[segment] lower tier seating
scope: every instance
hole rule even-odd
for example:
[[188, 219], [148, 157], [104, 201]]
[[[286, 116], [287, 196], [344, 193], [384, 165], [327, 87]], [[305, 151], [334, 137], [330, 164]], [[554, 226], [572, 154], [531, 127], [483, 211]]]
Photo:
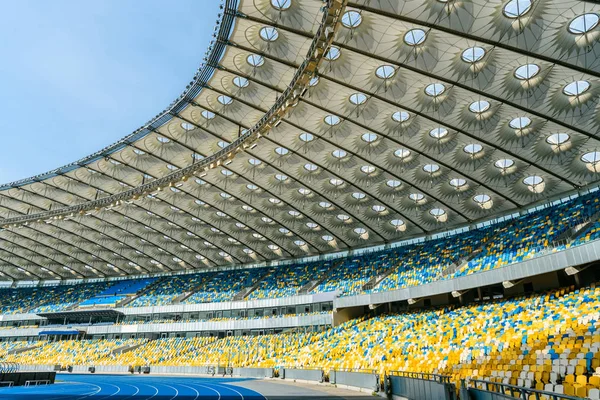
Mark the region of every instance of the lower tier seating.
[[[585, 397], [592, 391], [600, 388], [600, 288], [593, 285], [582, 289], [565, 288], [534, 295], [476, 303], [461, 306], [411, 311], [353, 320], [322, 332], [309, 332], [256, 336], [234, 336], [220, 339], [204, 338], [171, 338], [145, 342], [141, 340], [83, 341], [66, 341], [50, 343], [23, 353], [5, 356], [5, 360], [25, 364], [134, 365], [194, 366], [215, 365], [274, 367], [289, 366], [322, 368], [327, 371], [333, 368], [373, 369], [382, 373], [386, 371], [414, 371], [449, 375], [457, 385], [463, 379], [477, 378]], [[142, 345], [131, 351], [116, 356], [110, 352], [125, 345]]]

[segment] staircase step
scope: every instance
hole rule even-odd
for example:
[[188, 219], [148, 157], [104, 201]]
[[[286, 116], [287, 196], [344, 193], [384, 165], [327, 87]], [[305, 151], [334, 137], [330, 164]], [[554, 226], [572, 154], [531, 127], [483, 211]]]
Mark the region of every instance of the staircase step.
[[273, 269], [269, 269], [266, 273], [261, 276], [252, 286], [242, 288], [239, 292], [235, 294], [232, 300], [235, 301], [241, 301], [246, 298], [249, 294], [255, 291], [263, 280], [272, 274], [275, 270]]
[[302, 287], [297, 293], [301, 295], [307, 294], [329, 278], [330, 276], [330, 272], [344, 263], [345, 259], [343, 259], [336, 262], [333, 262], [331, 266], [327, 271], [323, 272], [319, 278], [315, 280], [309, 282]]

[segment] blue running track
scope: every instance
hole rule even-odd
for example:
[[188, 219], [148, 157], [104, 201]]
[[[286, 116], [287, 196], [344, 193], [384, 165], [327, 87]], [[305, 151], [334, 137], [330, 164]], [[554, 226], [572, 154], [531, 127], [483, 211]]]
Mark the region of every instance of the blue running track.
[[246, 400], [267, 400], [264, 396], [252, 390], [229, 383], [243, 381], [247, 379], [154, 376], [124, 375], [70, 375], [59, 374], [56, 378], [58, 382], [49, 386], [0, 388], [0, 400], [85, 400], [126, 400], [150, 399], [157, 400]]

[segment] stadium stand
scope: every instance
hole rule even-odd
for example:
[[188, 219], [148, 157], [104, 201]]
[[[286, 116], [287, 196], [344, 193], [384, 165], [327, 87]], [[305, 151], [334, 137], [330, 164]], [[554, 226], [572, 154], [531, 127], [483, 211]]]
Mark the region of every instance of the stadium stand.
[[208, 281], [189, 297], [183, 303], [197, 303], [216, 302], [231, 301], [236, 294], [244, 287], [248, 287], [254, 285], [255, 281], [265, 274], [268, 269], [264, 268], [258, 269], [244, 269], [226, 270], [216, 273], [213, 278]]
[[163, 278], [154, 285], [150, 290], [145, 292], [128, 304], [127, 307], [137, 307], [153, 305], [162, 305], [171, 304], [177, 298], [187, 294], [199, 286], [207, 282], [213, 278], [214, 273], [198, 273], [200, 274], [184, 275]]

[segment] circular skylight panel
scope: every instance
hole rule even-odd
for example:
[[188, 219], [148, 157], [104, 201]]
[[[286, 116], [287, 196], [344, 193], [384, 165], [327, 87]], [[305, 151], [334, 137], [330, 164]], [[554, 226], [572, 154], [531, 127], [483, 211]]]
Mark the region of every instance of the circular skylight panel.
[[568, 96], [578, 96], [589, 90], [590, 86], [591, 86], [589, 82], [584, 80], [579, 80], [581, 81], [575, 81], [568, 84], [564, 86], [563, 91], [564, 94]]
[[157, 136], [157, 140], [161, 143], [165, 144], [170, 142], [170, 139], [167, 138], [162, 136]]
[[233, 101], [234, 100], [230, 97], [225, 95], [219, 95], [217, 99], [219, 103], [223, 104], [224, 105], [228, 105], [232, 103]]
[[254, 54], [250, 54], [246, 59], [248, 64], [253, 67], [259, 67], [263, 65], [264, 63], [264, 57], [260, 55]]
[[513, 119], [509, 122], [509, 126], [514, 129], [521, 129], [525, 128], [531, 124], [531, 119], [527, 117], [518, 117]]
[[206, 204], [206, 203], [201, 200], [197, 199], [196, 198], [195, 203], [202, 206]]
[[361, 172], [362, 172], [368, 175], [374, 172], [375, 172], [376, 168], [374, 166], [370, 165], [365, 165], [360, 168]]
[[465, 146], [463, 150], [467, 153], [472, 155], [475, 154], [476, 154], [482, 151], [482, 145], [477, 143], [472, 143], [474, 144], [469, 144]]
[[255, 232], [255, 233], [252, 234], [253, 237], [257, 239], [259, 239], [259, 240], [264, 238], [264, 236], [260, 234]]
[[289, 153], [289, 150], [285, 148], [281, 147], [277, 147], [274, 151], [279, 155], [281, 156], [286, 155]]
[[396, 228], [398, 228], [406, 224], [405, 223], [403, 220], [399, 219], [394, 219], [390, 221], [390, 224]]
[[333, 151], [332, 152], [333, 157], [340, 159], [345, 157], [347, 154], [348, 153], [344, 150], [340, 149], [337, 149]]
[[440, 169], [439, 165], [435, 164], [427, 164], [423, 166], [423, 170], [428, 173], [433, 173], [437, 172]]
[[324, 118], [324, 122], [328, 125], [333, 126], [338, 125], [341, 121], [339, 117], [335, 115], [328, 115]]
[[266, 223], [268, 224], [273, 222], [274, 221], [270, 218], [265, 216], [266, 217], [261, 217], [261, 220]]
[[424, 200], [424, 195], [420, 193], [412, 193], [407, 197], [412, 200], [416, 202], [418, 202]]
[[181, 122], [181, 127], [186, 131], [190, 131], [194, 129], [195, 128], [194, 125], [191, 124], [187, 122], [183, 122], [182, 124]]
[[354, 192], [352, 195], [352, 197], [358, 200], [361, 200], [365, 198], [366, 196], [367, 195], [361, 192]]
[[334, 240], [334, 238], [330, 235], [324, 235], [320, 238], [326, 242], [330, 242]]
[[249, 84], [249, 80], [243, 77], [237, 76], [233, 79], [233, 84], [238, 87], [240, 88], [244, 88], [248, 86]]
[[260, 37], [265, 41], [270, 42], [274, 42], [279, 37], [279, 33], [276, 28], [270, 26], [266, 26], [262, 28], [261, 28], [259, 32]]
[[376, 70], [375, 73], [378, 78], [384, 79], [388, 79], [392, 78], [395, 74], [396, 72], [395, 68], [391, 65], [381, 65], [383, 66], [379, 66]]
[[485, 55], [485, 50], [481, 47], [475, 46], [466, 49], [462, 52], [461, 57], [463, 61], [473, 64], [481, 60]]
[[386, 183], [387, 186], [392, 188], [396, 188], [402, 185], [402, 182], [398, 180], [394, 180], [392, 179], [393, 180], [388, 180]]
[[251, 255], [255, 253], [254, 251], [248, 248], [245, 248], [243, 249], [244, 253], [245, 253], [249, 255]]
[[139, 155], [143, 155], [147, 154], [142, 150], [137, 148], [134, 148], [133, 151], [135, 154]]
[[593, 172], [600, 172], [600, 152], [598, 151], [592, 151], [594, 152], [589, 152], [582, 155], [581, 158], [582, 162], [584, 162], [589, 170]]
[[284, 234], [285, 235], [290, 233], [290, 230], [286, 228], [282, 227], [278, 229], [280, 233]]
[[271, 6], [277, 10], [282, 11], [289, 9], [291, 5], [292, 1], [293, 0], [271, 0]]
[[295, 210], [290, 210], [289, 212], [288, 210], [288, 214], [293, 217], [297, 217], [301, 215], [300, 212], [299, 212]]
[[301, 195], [306, 196], [311, 194], [312, 192], [312, 190], [305, 188], [301, 188], [297, 190]]
[[318, 168], [318, 166], [317, 165], [310, 163], [308, 163], [304, 165], [304, 167], [307, 171], [312, 172], [316, 171]]
[[301, 247], [306, 245], [306, 242], [302, 240], [295, 240], [294, 243], [296, 246]]
[[233, 172], [229, 170], [225, 169], [222, 169], [221, 172], [223, 175], [229, 177], [227, 176], [232, 176], [233, 174]]
[[315, 229], [319, 227], [319, 225], [313, 222], [307, 222], [306, 225], [309, 229]]
[[227, 199], [231, 198], [233, 196], [230, 194], [225, 192], [221, 192], [220, 195], [222, 198]]
[[348, 221], [350, 218], [351, 217], [345, 214], [338, 214], [336, 218], [342, 221]]
[[224, 148], [228, 146], [229, 144], [228, 142], [224, 141], [220, 141], [216, 144], [221, 148]]
[[203, 110], [201, 113], [202, 117], [203, 117], [208, 120], [215, 118], [215, 114], [212, 112], [207, 110]]
[[524, 15], [529, 12], [532, 6], [532, 0], [512, 0], [507, 2], [503, 8], [503, 12], [506, 17], [514, 19], [518, 18]]
[[283, 182], [284, 181], [288, 179], [288, 176], [287, 176], [283, 174], [277, 174], [276, 173], [275, 178], [278, 180]]
[[438, 127], [431, 130], [429, 133], [430, 136], [435, 139], [440, 139], [448, 135], [448, 131], [446, 128], [442, 127]]
[[322, 208], [329, 208], [333, 205], [331, 203], [324, 201], [322, 201], [317, 204]]
[[449, 184], [454, 187], [457, 188], [463, 187], [466, 184], [466, 180], [462, 178], [454, 178], [450, 180]]
[[479, 205], [480, 207], [488, 209], [491, 208], [492, 202], [491, 203], [491, 198], [489, 195], [485, 194], [478, 194], [473, 197], [473, 201]]
[[221, 211], [217, 211], [216, 214], [219, 217], [227, 217], [227, 213], [226, 215], [225, 213]]
[[386, 207], [382, 205], [373, 205], [372, 208], [372, 210], [378, 213], [381, 213], [385, 211], [386, 209]]
[[358, 235], [363, 235], [367, 232], [365, 228], [361, 227], [359, 227], [352, 230]]
[[246, 187], [250, 190], [257, 190], [258, 188], [259, 187], [253, 184], [247, 184]]
[[407, 158], [411, 155], [411, 151], [407, 149], [403, 148], [398, 148], [394, 153], [395, 156], [401, 159], [403, 159]]
[[514, 165], [514, 161], [510, 159], [499, 159], [494, 163], [495, 167], [501, 169], [501, 170], [505, 170], [513, 166]]
[[299, 135], [299, 139], [304, 142], [309, 142], [314, 140], [314, 135], [313, 135], [310, 133], [308, 133], [304, 132]]
[[410, 118], [410, 114], [407, 112], [403, 110], [401, 110], [393, 113], [391, 118], [395, 121], [400, 123], [405, 122]]
[[439, 220], [447, 213], [442, 209], [440, 208], [434, 208], [429, 211], [429, 212], [433, 217]]
[[599, 18], [598, 14], [592, 13], [586, 13], [576, 17], [569, 23], [568, 27], [568, 31], [574, 34], [579, 35], [584, 34], [591, 31], [597, 26], [599, 22]]
[[469, 110], [474, 113], [482, 113], [486, 111], [490, 108], [490, 104], [488, 101], [484, 100], [480, 100], [474, 102], [469, 105]]
[[248, 161], [249, 164], [253, 166], [257, 166], [263, 163], [261, 162], [263, 161], [254, 158], [250, 158]]
[[411, 46], [416, 46], [421, 44], [425, 42], [426, 36], [426, 32], [419, 28], [415, 28], [417, 29], [412, 29], [407, 32], [404, 36], [404, 42]]
[[519, 67], [515, 70], [514, 75], [517, 79], [523, 80], [527, 80], [532, 78], [536, 76], [539, 72], [540, 71], [540, 67], [538, 65], [534, 64], [526, 64]]
[[555, 133], [550, 135], [546, 138], [546, 142], [551, 145], [559, 146], [566, 143], [570, 138], [570, 136], [566, 133]]
[[351, 95], [350, 94], [349, 100], [352, 104], [356, 105], [360, 105], [364, 104], [367, 100], [367, 96], [363, 93], [358, 92]]
[[427, 86], [426, 85], [425, 92], [426, 94], [432, 97], [436, 97], [444, 93], [446, 89], [446, 87], [441, 83], [434, 83]]
[[271, 202], [273, 204], [280, 204], [281, 202], [281, 200], [276, 198], [269, 198], [269, 202]]
[[357, 27], [361, 24], [362, 20], [362, 17], [360, 13], [356, 11], [352, 10], [345, 12], [342, 17], [342, 24], [344, 27], [352, 29]]
[[318, 76], [314, 76], [310, 79], [309, 84], [310, 85], [308, 86], [313, 87], [317, 85], [318, 85], [319, 81], [320, 80]]
[[363, 141], [368, 142], [366, 143], [371, 143], [377, 140], [378, 139], [378, 135], [374, 133], [364, 133], [361, 137]]
[[278, 246], [274, 244], [270, 244], [267, 246], [270, 250], [275, 251], [279, 250], [279, 246]]
[[544, 179], [541, 177], [537, 175], [533, 175], [527, 177], [523, 179], [523, 183], [528, 187], [528, 189], [534, 193], [541, 193], [544, 189]]
[[329, 182], [330, 182], [331, 185], [336, 186], [340, 186], [345, 182], [341, 179], [337, 178], [331, 178]]
[[340, 57], [341, 53], [340, 49], [338, 47], [334, 46], [330, 46], [330, 47], [327, 51], [324, 56], [324, 59], [328, 61], [332, 61], [336, 60]]
[[248, 212], [252, 212], [254, 209], [254, 208], [248, 205], [242, 205], [242, 209]]

